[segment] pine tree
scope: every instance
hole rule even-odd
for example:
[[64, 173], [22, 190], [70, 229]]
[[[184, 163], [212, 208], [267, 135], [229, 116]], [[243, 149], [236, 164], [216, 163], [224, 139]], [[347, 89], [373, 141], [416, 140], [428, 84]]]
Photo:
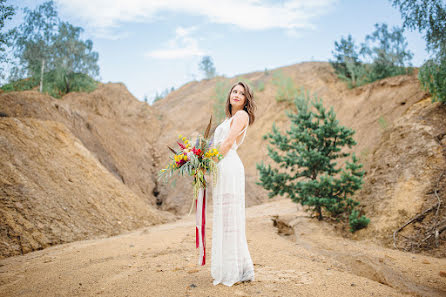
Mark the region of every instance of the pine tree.
[[260, 175], [260, 180], [259, 184], [269, 191], [269, 197], [288, 195], [292, 201], [307, 206], [309, 210], [316, 214], [319, 220], [323, 220], [323, 214], [327, 213], [331, 216], [344, 219], [348, 217], [359, 203], [349, 197], [361, 188], [364, 171], [361, 170], [362, 166], [353, 153], [351, 157], [351, 162], [347, 161], [344, 168], [337, 168], [336, 160], [340, 158], [349, 157], [351, 153], [341, 152], [342, 148], [346, 146], [350, 148], [357, 143], [353, 140], [354, 130], [340, 125], [332, 108], [327, 112], [323, 105], [322, 100], [316, 97], [311, 100], [309, 95], [302, 91], [295, 99], [296, 113], [286, 112], [291, 121], [290, 129], [282, 134], [273, 123], [272, 132], [264, 136], [274, 148], [268, 145], [268, 154], [274, 162], [278, 164], [278, 168], [274, 168], [270, 165], [266, 166], [263, 161], [257, 165]]

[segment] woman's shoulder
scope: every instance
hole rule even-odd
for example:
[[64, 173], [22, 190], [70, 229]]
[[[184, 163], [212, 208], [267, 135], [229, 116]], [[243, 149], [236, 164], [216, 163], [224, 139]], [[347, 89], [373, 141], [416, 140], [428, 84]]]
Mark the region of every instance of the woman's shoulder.
[[245, 121], [248, 120], [249, 120], [249, 116], [247, 112], [244, 110], [240, 110], [236, 112], [234, 116], [234, 117], [238, 117]]

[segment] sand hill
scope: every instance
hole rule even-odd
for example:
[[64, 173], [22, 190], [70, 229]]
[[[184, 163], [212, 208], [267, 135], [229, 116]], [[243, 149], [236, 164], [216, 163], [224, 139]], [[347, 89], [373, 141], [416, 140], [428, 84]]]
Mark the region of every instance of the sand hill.
[[[49, 156], [57, 155], [61, 158], [51, 163], [63, 175], [74, 165], [81, 173], [84, 161], [75, 163], [69, 157], [80, 152], [61, 153], [53, 128], [44, 129], [45, 124], [63, 130], [72, 143], [79, 143], [71, 149], [88, 151], [90, 163], [96, 162], [99, 171], [108, 174], [108, 179], [95, 180], [86, 175], [79, 182], [94, 194], [92, 198], [98, 206], [107, 194], [101, 189], [111, 182], [122, 191], [109, 208], [135, 201], [127, 213], [113, 215], [111, 210], [107, 223], [93, 220], [99, 213], [85, 211], [79, 207], [68, 212], [62, 208], [74, 197], [62, 181], [48, 184], [35, 177], [42, 176], [45, 169], [41, 163], [27, 174], [37, 179], [33, 182], [44, 185], [32, 190], [57, 204], [58, 208], [46, 208], [40, 212], [30, 207], [29, 217], [39, 217], [51, 210], [61, 217], [61, 225], [70, 225], [75, 220], [62, 215], [86, 217], [98, 223], [97, 228], [81, 232], [81, 227], [71, 228], [71, 240], [54, 235], [54, 243], [89, 238], [98, 234], [109, 235], [139, 226], [171, 220], [173, 216], [154, 211], [153, 207], [181, 216], [187, 212], [192, 192], [190, 181], [178, 179], [174, 186], [161, 184], [156, 180], [156, 172], [166, 164], [169, 153], [166, 145], [174, 146], [177, 134], [190, 135], [203, 132], [212, 110], [216, 82], [223, 80], [233, 83], [238, 79], [218, 77], [214, 79], [188, 83], [151, 106], [136, 100], [122, 84], [104, 84], [91, 94], [80, 93], [70, 94], [59, 100], [30, 91], [0, 95], [0, 111], [8, 115], [2, 122], [1, 136], [2, 152], [1, 159], [10, 160], [17, 153], [25, 160], [34, 160], [32, 146], [23, 144], [18, 140], [16, 146], [7, 146], [16, 135], [25, 135]], [[354, 197], [361, 202], [372, 221], [370, 227], [355, 234], [355, 238], [368, 238], [390, 246], [393, 231], [414, 216], [445, 197], [445, 182], [439, 177], [446, 168], [445, 143], [445, 108], [439, 104], [431, 104], [426, 93], [422, 91], [415, 75], [389, 78], [352, 90], [336, 78], [329, 64], [312, 62], [275, 69], [291, 77], [296, 84], [321, 97], [325, 105], [333, 107], [341, 124], [353, 128], [358, 145], [353, 148], [365, 166], [366, 172], [364, 189]], [[249, 128], [244, 144], [238, 150], [245, 167], [247, 207], [268, 201], [265, 191], [254, 183], [258, 178], [255, 166], [258, 161], [266, 158], [266, 142], [261, 136], [270, 131], [273, 121], [283, 130], [289, 123], [284, 111], [293, 107], [285, 103], [279, 103], [274, 99], [277, 89], [272, 83], [272, 73], [256, 72], [242, 76], [252, 82], [264, 81], [266, 89], [255, 94], [258, 107], [256, 123]], [[18, 242], [25, 242], [18, 232], [12, 241], [7, 231], [18, 221], [18, 214], [22, 212], [16, 204], [12, 192], [2, 192], [1, 207], [11, 220], [2, 222], [2, 242], [14, 241], [4, 250], [15, 251], [3, 256], [44, 247], [30, 244], [28, 250], [20, 251]], [[443, 224], [445, 217], [444, 203], [437, 212], [430, 212], [423, 221], [409, 226], [400, 233], [407, 238], [399, 237], [399, 247], [405, 248], [429, 230], [433, 220]], [[54, 223], [40, 223], [36, 220], [21, 228], [31, 234], [39, 232], [48, 236], [59, 232], [51, 230]], [[134, 218], [128, 220], [120, 230], [110, 230], [114, 218], [128, 216], [134, 210]], [[440, 244], [433, 250], [431, 244], [427, 252], [444, 257], [445, 235], [444, 231], [437, 240]], [[16, 189], [30, 189], [32, 183], [28, 181], [23, 184], [12, 183]], [[26, 165], [9, 164], [19, 173], [28, 170]], [[11, 175], [1, 175], [1, 189], [5, 188]], [[139, 221], [144, 212], [153, 214], [153, 220]], [[20, 195], [22, 200], [31, 201], [33, 195]], [[340, 233], [349, 236], [341, 227]]]

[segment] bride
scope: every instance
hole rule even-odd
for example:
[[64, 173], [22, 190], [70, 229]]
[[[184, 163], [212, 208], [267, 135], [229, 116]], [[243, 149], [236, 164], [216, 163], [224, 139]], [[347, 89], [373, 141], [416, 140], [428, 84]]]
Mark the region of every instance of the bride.
[[216, 129], [214, 135], [214, 146], [219, 146], [219, 150], [223, 157], [220, 161], [216, 160], [218, 169], [217, 183], [213, 189], [213, 219], [212, 242], [211, 272], [214, 286], [220, 283], [230, 287], [237, 282], [250, 281], [254, 280], [254, 268], [248, 248], [245, 231], [245, 182], [244, 167], [237, 153], [237, 149], [242, 143], [245, 137], [248, 126], [253, 124], [255, 117], [254, 112], [256, 107], [253, 100], [253, 93], [247, 84], [243, 82], [238, 82], [231, 87], [228, 95], [225, 108], [226, 118]]

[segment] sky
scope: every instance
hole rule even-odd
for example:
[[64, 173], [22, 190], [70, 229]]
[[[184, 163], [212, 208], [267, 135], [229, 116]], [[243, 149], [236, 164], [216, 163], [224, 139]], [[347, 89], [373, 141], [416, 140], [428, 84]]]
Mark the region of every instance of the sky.
[[[140, 100], [147, 96], [149, 104], [156, 95], [166, 89], [177, 88], [192, 80], [202, 80], [204, 75], [197, 66], [204, 55], [211, 56], [218, 75], [230, 77], [252, 72], [281, 67], [307, 61], [327, 61], [332, 58], [334, 42], [351, 34], [357, 45], [364, 41], [366, 35], [373, 32], [375, 23], [387, 23], [389, 27], [402, 26], [401, 12], [392, 6], [390, 0], [287, 0], [188, 0], [55, 0], [60, 18], [85, 29], [81, 39], [92, 39], [93, 49], [99, 53], [100, 82], [123, 82], [134, 96]], [[419, 66], [428, 58], [423, 35], [417, 32], [405, 31], [408, 47], [413, 54], [412, 65]], [[33, 9], [46, 1], [36, 0], [11, 0], [6, 2], [20, 9], [26, 7]], [[23, 21], [23, 14], [19, 11], [9, 25], [13, 26]]]

